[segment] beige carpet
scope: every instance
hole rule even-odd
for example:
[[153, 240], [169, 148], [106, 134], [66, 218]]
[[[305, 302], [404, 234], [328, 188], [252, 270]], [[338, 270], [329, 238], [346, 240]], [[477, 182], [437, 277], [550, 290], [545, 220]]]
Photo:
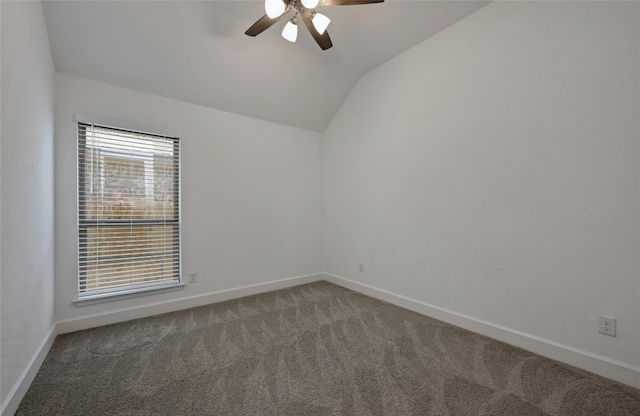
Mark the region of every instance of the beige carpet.
[[325, 282], [320, 282], [155, 317], [59, 336], [20, 406], [16, 415], [372, 415], [507, 415], [511, 416], [556, 415], [640, 415], [640, 391], [357, 293]]

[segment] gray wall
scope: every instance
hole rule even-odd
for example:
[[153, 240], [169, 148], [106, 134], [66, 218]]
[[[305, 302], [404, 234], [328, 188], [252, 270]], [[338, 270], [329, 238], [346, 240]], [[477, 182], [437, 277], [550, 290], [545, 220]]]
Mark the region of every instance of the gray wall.
[[[115, 316], [104, 320], [91, 320], [94, 315], [112, 314], [137, 308], [140, 312], [126, 315], [127, 320], [153, 313], [160, 304], [166, 313], [172, 302], [181, 301], [181, 307], [197, 306], [202, 296], [242, 287], [260, 285], [278, 280], [320, 273], [322, 269], [322, 136], [315, 132], [268, 122], [63, 74], [56, 74], [56, 318], [65, 323], [64, 330], [75, 321], [71, 329], [107, 323], [122, 319]], [[76, 164], [77, 131], [73, 113], [86, 113], [115, 120], [181, 132], [183, 277], [192, 271], [198, 271], [198, 282], [180, 291], [79, 307], [71, 302], [77, 297]]]
[[1, 312], [0, 357], [1, 366], [0, 403], [6, 406], [5, 400], [20, 378], [32, 358], [47, 339], [54, 326], [54, 227], [53, 162], [54, 106], [54, 71], [41, 2], [15, 2], [1, 1], [1, 110], [1, 243]]
[[[535, 338], [558, 343], [581, 353], [596, 354], [623, 363], [637, 374], [640, 363], [639, 167], [640, 109], [640, 4], [629, 2], [494, 2], [365, 75], [360, 81], [326, 131], [324, 139], [325, 184], [324, 271], [424, 303]], [[618, 338], [597, 334], [599, 314], [618, 318]], [[358, 261], [366, 264], [364, 273], [358, 272]]]

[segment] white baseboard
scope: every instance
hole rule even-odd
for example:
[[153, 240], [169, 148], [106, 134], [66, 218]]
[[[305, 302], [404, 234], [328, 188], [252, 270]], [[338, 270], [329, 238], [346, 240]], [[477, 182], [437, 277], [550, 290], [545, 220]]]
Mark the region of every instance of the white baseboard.
[[55, 324], [43, 340], [9, 393], [0, 407], [0, 416], [13, 416], [41, 366], [53, 343], [57, 334], [57, 329]]
[[432, 305], [365, 284], [324, 272], [324, 280], [407, 309], [480, 334], [524, 349], [535, 353], [640, 389], [640, 368], [629, 364], [562, 344], [553, 341], [476, 318]]
[[273, 281], [191, 296], [168, 301], [154, 303], [136, 307], [117, 309], [106, 313], [96, 314], [84, 317], [58, 321], [57, 326], [57, 333], [62, 334], [131, 320], [132, 320], [206, 305], [275, 290], [312, 282], [322, 280], [324, 275], [322, 273], [312, 274], [282, 279]]

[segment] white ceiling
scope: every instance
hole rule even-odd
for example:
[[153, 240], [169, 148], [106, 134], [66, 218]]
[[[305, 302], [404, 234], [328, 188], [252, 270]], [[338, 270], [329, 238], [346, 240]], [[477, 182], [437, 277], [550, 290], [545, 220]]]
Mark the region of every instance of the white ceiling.
[[44, 10], [56, 71], [252, 117], [321, 132], [325, 129], [361, 75], [486, 5], [489, 1], [415, 1], [387, 0], [383, 3], [357, 6], [317, 7], [332, 20], [328, 29], [334, 46], [326, 51], [320, 50], [302, 23], [295, 45], [279, 36], [286, 18], [254, 38], [244, 35], [245, 30], [264, 14], [263, 1], [235, 1], [44, 1]]

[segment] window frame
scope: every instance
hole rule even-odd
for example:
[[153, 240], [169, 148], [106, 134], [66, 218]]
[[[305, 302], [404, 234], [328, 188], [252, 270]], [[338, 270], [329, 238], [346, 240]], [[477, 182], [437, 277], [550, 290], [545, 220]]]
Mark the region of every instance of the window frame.
[[[76, 178], [77, 182], [76, 191], [76, 227], [77, 259], [78, 273], [76, 278], [77, 297], [72, 301], [78, 305], [87, 304], [125, 297], [146, 295], [155, 293], [182, 289], [185, 285], [183, 277], [182, 260], [182, 136], [179, 132], [120, 121], [86, 114], [76, 113], [74, 119], [76, 134]], [[155, 136], [159, 136], [174, 140], [173, 156], [177, 153], [177, 159], [173, 175], [177, 189], [175, 193], [177, 216], [169, 220], [165, 219], [136, 219], [116, 220], [101, 219], [89, 220], [81, 217], [86, 215], [86, 198], [80, 197], [87, 194], [84, 189], [86, 185], [83, 170], [80, 165], [81, 149], [80, 124]], [[177, 279], [161, 282], [151, 282], [137, 283], [125, 286], [93, 290], [88, 294], [81, 290], [83, 283], [86, 288], [86, 280], [81, 282], [82, 274], [81, 267], [83, 258], [82, 251], [87, 249], [82, 247], [82, 234], [87, 232], [87, 226], [94, 226], [103, 225], [112, 226], [136, 224], [141, 225], [173, 225], [178, 227], [177, 236], [174, 240], [174, 249], [171, 253], [178, 256], [177, 263]], [[132, 158], [147, 162], [147, 158], [132, 155]], [[153, 153], [149, 158], [153, 160]]]

